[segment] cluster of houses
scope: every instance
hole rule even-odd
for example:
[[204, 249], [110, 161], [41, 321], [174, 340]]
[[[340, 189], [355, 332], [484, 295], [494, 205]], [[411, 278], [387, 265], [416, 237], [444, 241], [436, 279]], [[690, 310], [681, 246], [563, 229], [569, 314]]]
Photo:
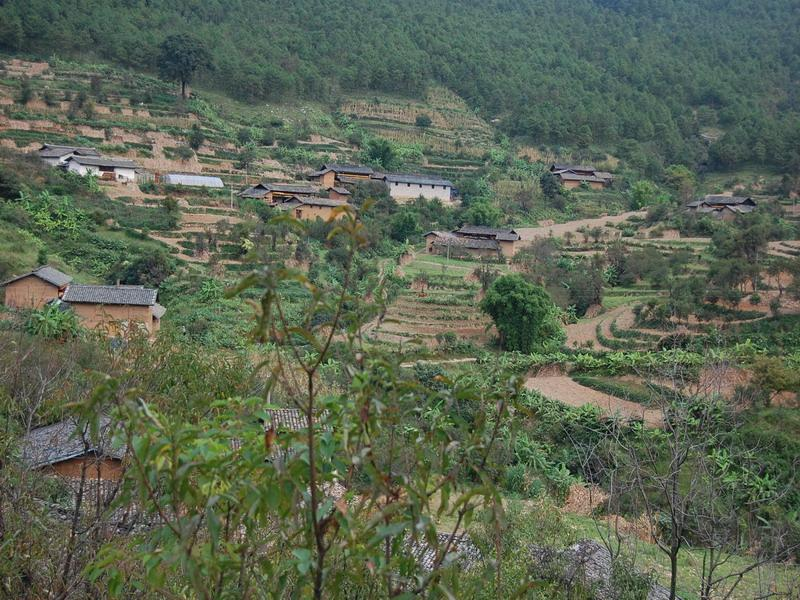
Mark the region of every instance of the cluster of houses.
[[755, 210], [757, 205], [755, 201], [752, 197], [746, 197], [727, 195], [707, 195], [702, 198], [688, 203], [686, 206], [687, 212], [702, 215], [707, 215], [725, 221], [733, 221], [737, 216], [750, 213]]
[[453, 205], [455, 201], [454, 187], [450, 181], [438, 177], [406, 174], [390, 174], [378, 173], [368, 166], [353, 165], [325, 164], [318, 170], [309, 174], [309, 182], [277, 183], [259, 183], [238, 193], [240, 197], [262, 200], [269, 205], [282, 210], [292, 211], [294, 217], [303, 220], [313, 220], [319, 218], [325, 220], [337, 218], [337, 208], [349, 206], [348, 198], [352, 195], [349, 187], [366, 182], [378, 182], [386, 186], [389, 195], [401, 204], [410, 202], [420, 197], [430, 200], [438, 200], [447, 205]]
[[[124, 183], [139, 183], [152, 180], [152, 176], [133, 160], [123, 158], [103, 156], [94, 148], [64, 145], [46, 144], [38, 149], [38, 156], [45, 164], [63, 169], [68, 172], [74, 172], [81, 176], [92, 175], [103, 181], [114, 181]], [[171, 173], [161, 176], [160, 181], [167, 185], [198, 187], [220, 189], [225, 186], [219, 177], [190, 174]]]
[[47, 305], [56, 304], [62, 310], [73, 310], [83, 327], [100, 331], [111, 337], [119, 336], [134, 325], [153, 335], [159, 330], [161, 321], [167, 310], [157, 302], [158, 290], [132, 285], [86, 285], [72, 283], [72, 277], [50, 266], [43, 266], [13, 278], [0, 284], [4, 291], [4, 303], [7, 308], [18, 310], [39, 309]]
[[610, 187], [613, 182], [613, 177], [611, 173], [600, 171], [591, 166], [585, 166], [562, 164], [555, 163], [551, 165], [549, 170], [558, 180], [561, 186], [567, 189], [574, 189], [586, 184], [590, 189], [598, 190]]
[[51, 166], [61, 168], [69, 172], [73, 172], [82, 176], [93, 175], [104, 181], [137, 182], [137, 173], [141, 172], [140, 167], [132, 160], [101, 156], [95, 148], [48, 144], [44, 144], [39, 150], [38, 154], [42, 161]]
[[520, 245], [521, 237], [514, 229], [479, 226], [463, 226], [450, 232], [440, 231], [431, 231], [425, 234], [426, 253], [444, 255], [450, 258], [468, 257], [475, 258], [485, 258], [501, 260], [508, 260], [515, 255]]

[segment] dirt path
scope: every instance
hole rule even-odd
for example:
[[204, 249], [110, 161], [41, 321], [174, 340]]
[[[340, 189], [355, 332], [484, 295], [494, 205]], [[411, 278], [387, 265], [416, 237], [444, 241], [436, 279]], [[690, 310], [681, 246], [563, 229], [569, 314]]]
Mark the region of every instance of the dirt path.
[[523, 242], [529, 242], [539, 238], [544, 238], [552, 236], [557, 237], [561, 237], [565, 233], [569, 231], [574, 233], [582, 227], [591, 228], [599, 226], [604, 227], [607, 223], [611, 223], [615, 224], [623, 222], [634, 216], [644, 217], [647, 211], [628, 211], [619, 215], [577, 220], [559, 224], [548, 226], [529, 228], [515, 228], [515, 231], [520, 235]]
[[183, 230], [187, 228], [183, 226], [209, 225], [213, 225], [220, 222], [225, 221], [231, 224], [241, 223], [245, 220], [234, 215], [224, 214], [202, 213], [190, 213], [184, 212], [181, 216], [181, 225]]
[[566, 376], [530, 377], [525, 384], [526, 388], [537, 391], [546, 397], [573, 407], [579, 407], [589, 404], [596, 406], [601, 409], [604, 414], [609, 415], [617, 414], [630, 419], [642, 419], [649, 427], [658, 427], [661, 423], [661, 415], [660, 411], [648, 409], [639, 404], [612, 396], [581, 385]]
[[[596, 329], [599, 323], [602, 327], [606, 336], [610, 337], [610, 323], [614, 320], [632, 311], [629, 305], [623, 305], [592, 318], [582, 320], [577, 323], [568, 325], [566, 327], [567, 338], [566, 345], [571, 348], [584, 346], [588, 342], [592, 342], [595, 348], [604, 348], [597, 338]], [[608, 327], [604, 327], [607, 321]]]
[[401, 363], [400, 368], [413, 368], [416, 364], [437, 365], [459, 364], [470, 363], [475, 363], [478, 359], [474, 357], [469, 357], [465, 358], [450, 359], [434, 360], [421, 360]]

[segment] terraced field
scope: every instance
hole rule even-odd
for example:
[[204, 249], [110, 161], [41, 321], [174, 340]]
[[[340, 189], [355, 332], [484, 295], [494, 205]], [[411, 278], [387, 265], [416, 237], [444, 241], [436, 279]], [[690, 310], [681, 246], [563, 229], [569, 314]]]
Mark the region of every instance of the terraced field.
[[[419, 255], [410, 263], [401, 269], [409, 284], [388, 309], [384, 318], [367, 328], [367, 339], [401, 348], [411, 344], [421, 345], [431, 349], [438, 347], [437, 334], [454, 333], [458, 341], [467, 341], [479, 346], [489, 343], [494, 334], [491, 328], [491, 320], [479, 310], [480, 285], [474, 275], [474, 270], [480, 266], [478, 262], [451, 260], [436, 256]], [[490, 265], [499, 272], [508, 272], [507, 265]]]
[[[420, 144], [430, 160], [430, 167], [447, 176], [465, 170], [475, 170], [483, 164], [479, 159], [492, 144], [492, 131], [490, 126], [471, 111], [462, 99], [443, 88], [434, 87], [429, 90], [424, 102], [405, 100], [388, 97], [373, 97], [369, 99], [354, 99], [341, 104], [340, 110], [365, 128], [384, 137], [406, 144]], [[423, 128], [415, 125], [416, 117], [424, 114], [431, 118], [431, 126]], [[454, 155], [459, 155], [459, 159], [454, 159]]]

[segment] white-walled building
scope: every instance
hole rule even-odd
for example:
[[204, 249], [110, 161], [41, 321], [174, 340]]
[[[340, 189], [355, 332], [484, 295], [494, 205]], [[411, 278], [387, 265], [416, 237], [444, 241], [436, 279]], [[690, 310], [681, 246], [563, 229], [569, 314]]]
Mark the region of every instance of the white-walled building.
[[68, 160], [74, 156], [79, 156], [100, 157], [99, 153], [95, 148], [87, 147], [82, 147], [48, 144], [44, 144], [38, 151], [39, 156], [43, 162], [51, 166], [57, 166], [62, 165]]
[[139, 166], [131, 160], [100, 157], [73, 156], [65, 162], [67, 171], [75, 172], [83, 176], [90, 174], [98, 177], [103, 180], [120, 181], [127, 181], [134, 182], [136, 179], [136, 170]]
[[386, 174], [381, 176], [388, 188], [390, 196], [401, 204], [409, 202], [420, 197], [430, 200], [437, 199], [446, 205], [454, 204], [453, 191], [453, 185], [450, 181], [433, 176], [398, 174]]

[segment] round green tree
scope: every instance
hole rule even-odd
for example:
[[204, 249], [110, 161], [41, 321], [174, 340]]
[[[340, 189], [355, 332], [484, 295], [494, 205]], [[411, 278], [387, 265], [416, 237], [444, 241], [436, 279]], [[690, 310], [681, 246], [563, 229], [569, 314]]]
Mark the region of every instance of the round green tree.
[[162, 78], [169, 81], [179, 81], [181, 86], [181, 98], [186, 99], [186, 87], [191, 81], [196, 71], [203, 69], [210, 69], [212, 65], [212, 57], [206, 46], [204, 41], [189, 34], [177, 34], [169, 36], [161, 43], [157, 60], [159, 70]]
[[492, 283], [480, 305], [481, 309], [492, 318], [499, 333], [501, 347], [506, 350], [530, 353], [547, 342], [563, 339], [564, 335], [558, 316], [559, 310], [543, 287], [532, 284], [518, 274], [501, 276]]

